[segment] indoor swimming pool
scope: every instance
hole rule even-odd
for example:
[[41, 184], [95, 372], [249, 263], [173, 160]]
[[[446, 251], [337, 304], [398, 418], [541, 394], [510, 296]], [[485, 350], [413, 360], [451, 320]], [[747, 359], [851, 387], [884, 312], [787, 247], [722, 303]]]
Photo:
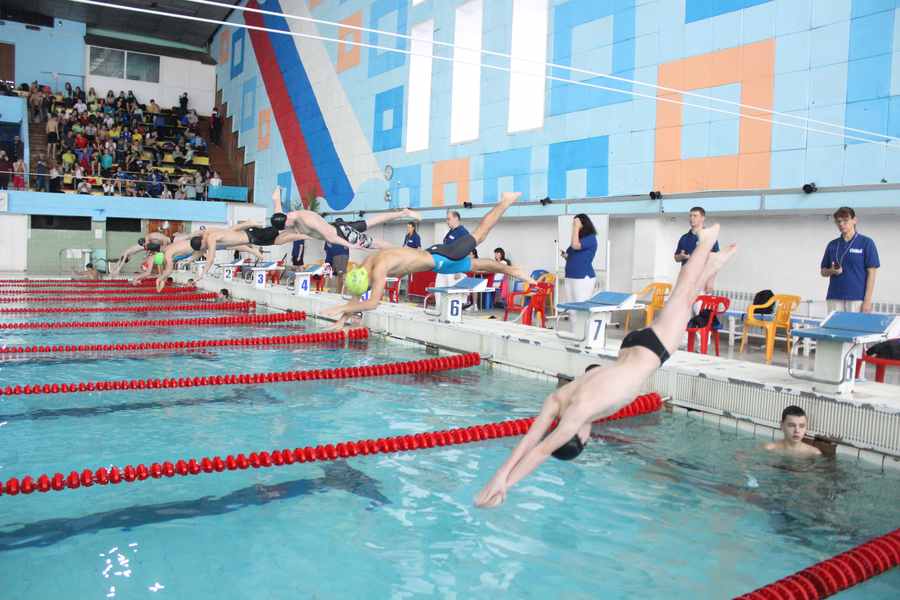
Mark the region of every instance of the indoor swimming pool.
[[[890, 530], [900, 519], [900, 474], [848, 460], [798, 460], [759, 452], [764, 439], [694, 417], [663, 411], [594, 427], [595, 440], [576, 462], [550, 461], [510, 494], [505, 505], [492, 511], [474, 508], [472, 498], [514, 447], [517, 437], [336, 461], [147, 480], [139, 483], [0, 497], [0, 587], [3, 598], [169, 598], [493, 597], [500, 593], [519, 598], [724, 598], [742, 594]], [[533, 416], [555, 382], [482, 366], [429, 374], [205, 387], [3, 396], [0, 400], [0, 479], [76, 470], [304, 446], [432, 431]], [[1, 355], [0, 386], [165, 377], [188, 377], [361, 366], [430, 358], [424, 348], [374, 336], [366, 340], [262, 347], [206, 347], [182, 350]], [[313, 321], [245, 326], [99, 329], [0, 329], [0, 346], [104, 344], [275, 336], [314, 331], [321, 326]], [[900, 596], [900, 571], [894, 570], [841, 594], [841, 598], [888, 598]], [[155, 319], [170, 315], [79, 315], [78, 320]], [[33, 318], [6, 314], [3, 322], [72, 321], [73, 315]]]

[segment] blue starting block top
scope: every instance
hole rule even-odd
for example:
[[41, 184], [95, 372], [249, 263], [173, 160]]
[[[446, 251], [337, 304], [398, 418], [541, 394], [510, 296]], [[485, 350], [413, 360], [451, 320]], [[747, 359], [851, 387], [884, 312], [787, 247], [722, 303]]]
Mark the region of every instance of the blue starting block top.
[[891, 332], [895, 329], [898, 319], [897, 315], [870, 313], [834, 312], [822, 322], [819, 327], [806, 329], [792, 330], [792, 335], [801, 338], [829, 341], [855, 343], [862, 343], [886, 339]]
[[466, 277], [454, 283], [454, 286], [427, 288], [427, 291], [431, 293], [465, 293], [493, 291], [493, 288], [487, 289], [487, 279], [479, 278]]
[[255, 270], [267, 270], [271, 269], [276, 266], [276, 262], [272, 261], [265, 261], [251, 267]]
[[604, 291], [595, 295], [587, 301], [561, 304], [557, 305], [559, 309], [580, 311], [603, 310], [607, 310], [615, 308], [627, 308], [629, 303], [634, 305], [635, 294], [618, 292]]
[[324, 270], [324, 265], [312, 265], [295, 273], [299, 274], [303, 274], [316, 275], [321, 274]]

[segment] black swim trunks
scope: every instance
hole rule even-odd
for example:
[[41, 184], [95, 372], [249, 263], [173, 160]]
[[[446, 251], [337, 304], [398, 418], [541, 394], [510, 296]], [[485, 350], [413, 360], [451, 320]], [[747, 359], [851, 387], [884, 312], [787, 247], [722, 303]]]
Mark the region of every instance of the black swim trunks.
[[664, 364], [671, 356], [651, 327], [633, 331], [624, 337], [621, 346], [622, 349], [639, 346], [647, 349], [657, 355], [660, 360], [660, 365]]
[[349, 222], [338, 219], [332, 225], [336, 230], [340, 237], [351, 244], [363, 248], [372, 248], [375, 241], [370, 235], [364, 233], [367, 229], [367, 224], [365, 220], [360, 220]]
[[249, 243], [253, 245], [266, 246], [274, 245], [276, 239], [279, 233], [275, 227], [270, 226], [263, 228], [251, 227], [245, 230], [247, 234]]
[[157, 242], [148, 242], [144, 246], [147, 251], [152, 252], [159, 252], [161, 249], [161, 244]]
[[470, 255], [477, 245], [475, 238], [470, 234], [465, 234], [446, 244], [435, 244], [425, 250], [431, 254], [443, 256], [453, 261], [458, 261]]

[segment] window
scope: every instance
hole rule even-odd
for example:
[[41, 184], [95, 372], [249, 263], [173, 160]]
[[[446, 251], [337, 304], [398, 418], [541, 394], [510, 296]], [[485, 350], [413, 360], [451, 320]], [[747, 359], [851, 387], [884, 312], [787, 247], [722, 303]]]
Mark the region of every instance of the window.
[[413, 38], [418, 38], [411, 42], [412, 55], [410, 59], [408, 89], [407, 131], [406, 148], [407, 153], [427, 149], [429, 145], [430, 116], [432, 81], [432, 68], [433, 36], [434, 20], [429, 20], [412, 27], [411, 33]]
[[546, 58], [548, 22], [548, 0], [514, 0], [512, 22], [511, 60], [510, 64], [511, 70], [509, 88], [508, 132], [513, 133], [542, 127], [545, 108], [545, 69], [544, 62]]
[[89, 71], [91, 75], [118, 78], [120, 79], [124, 78], [125, 57], [125, 51], [96, 47], [90, 47], [90, 60]]
[[480, 120], [480, 92], [483, 0], [471, 0], [456, 9], [454, 35], [453, 69], [452, 74], [450, 140], [452, 144], [478, 139]]
[[130, 80], [150, 82], [155, 83], [159, 83], [160, 61], [159, 56], [128, 52], [127, 55], [127, 74], [126, 78]]
[[68, 230], [83, 231], [91, 231], [91, 217], [63, 216], [41, 215], [31, 215], [31, 229], [38, 229]]
[[114, 218], [110, 217], [106, 219], [106, 231], [127, 232], [142, 232], [142, 223], [141, 219], [127, 218]]

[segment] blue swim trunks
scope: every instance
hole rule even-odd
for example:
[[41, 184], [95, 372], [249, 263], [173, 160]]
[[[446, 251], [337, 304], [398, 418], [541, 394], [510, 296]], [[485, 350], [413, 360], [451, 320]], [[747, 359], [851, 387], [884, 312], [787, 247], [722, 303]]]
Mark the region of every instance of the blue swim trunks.
[[435, 265], [433, 272], [440, 274], [452, 274], [465, 273], [471, 271], [471, 265], [472, 261], [470, 256], [466, 256], [458, 260], [454, 260], [439, 254], [432, 254]]

